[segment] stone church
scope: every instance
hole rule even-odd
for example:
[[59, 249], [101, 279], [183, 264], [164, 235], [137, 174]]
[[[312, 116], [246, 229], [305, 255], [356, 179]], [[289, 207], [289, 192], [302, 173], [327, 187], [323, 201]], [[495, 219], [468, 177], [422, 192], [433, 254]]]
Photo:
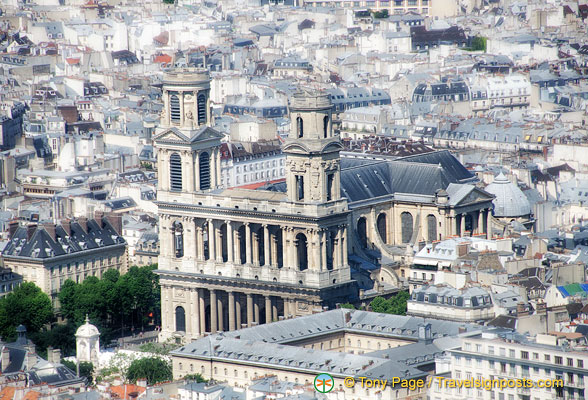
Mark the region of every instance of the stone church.
[[[210, 79], [206, 70], [180, 69], [165, 73], [163, 83], [163, 110], [160, 128], [154, 138], [158, 162], [158, 205], [160, 233], [159, 275], [161, 288], [162, 338], [177, 337], [189, 341], [208, 332], [227, 331], [320, 311], [358, 298], [358, 284], [355, 277], [363, 267], [361, 262], [349, 260], [349, 254], [358, 259], [370, 257], [362, 250], [379, 251], [382, 257], [393, 256], [389, 247], [442, 239], [451, 235], [488, 233], [492, 196], [472, 184], [472, 176], [450, 153], [438, 152], [414, 159], [391, 160], [341, 159], [342, 144], [332, 127], [332, 104], [328, 93], [300, 89], [290, 100], [291, 129], [283, 147], [286, 158], [286, 183], [255, 190], [220, 187], [220, 148], [223, 135], [212, 128], [209, 101]], [[367, 273], [368, 278], [399, 284], [393, 272], [381, 277], [372, 271]]]

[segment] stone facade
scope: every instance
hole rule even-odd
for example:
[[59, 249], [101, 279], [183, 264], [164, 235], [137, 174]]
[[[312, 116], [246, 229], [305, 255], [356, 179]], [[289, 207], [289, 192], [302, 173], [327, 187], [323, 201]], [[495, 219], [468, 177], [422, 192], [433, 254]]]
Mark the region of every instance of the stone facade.
[[[220, 148], [222, 135], [209, 126], [209, 118], [186, 122], [186, 108], [178, 107], [173, 110], [169, 92], [178, 87], [195, 98], [208, 95], [208, 81], [203, 71], [188, 70], [164, 77], [164, 100], [163, 127], [153, 140], [158, 153], [159, 188], [157, 201], [160, 219], [160, 247], [159, 266], [162, 312], [162, 338], [174, 336], [189, 340], [210, 332], [229, 330], [315, 312], [357, 296], [357, 290], [351, 278], [347, 258], [348, 213], [346, 200], [341, 198], [339, 152], [342, 148], [339, 137], [333, 135], [331, 123], [331, 105], [328, 96], [312, 92], [298, 92], [292, 101], [292, 128], [283, 150], [286, 155], [287, 194], [266, 190], [222, 189], [220, 177]], [[177, 83], [180, 75], [185, 76], [185, 83]], [[174, 113], [176, 124], [169, 118]]]

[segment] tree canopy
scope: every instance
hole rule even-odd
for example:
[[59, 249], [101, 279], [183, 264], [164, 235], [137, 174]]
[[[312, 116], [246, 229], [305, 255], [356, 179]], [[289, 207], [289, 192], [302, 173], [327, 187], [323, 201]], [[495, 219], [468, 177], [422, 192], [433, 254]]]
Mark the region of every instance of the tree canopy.
[[21, 324], [25, 326], [27, 330], [27, 334], [34, 334], [41, 331], [44, 326], [52, 321], [53, 317], [53, 310], [51, 302], [47, 294], [46, 294], [32, 282], [24, 282], [10, 293], [6, 296], [0, 299], [0, 335], [4, 340], [9, 341], [16, 340], [16, 327]]
[[370, 304], [371, 310], [375, 312], [392, 314], [401, 315], [406, 315], [407, 305], [407, 301], [409, 297], [409, 293], [403, 291], [388, 299], [384, 299], [383, 297], [376, 297]]
[[171, 366], [168, 362], [156, 357], [151, 357], [149, 358], [143, 358], [135, 360], [132, 362], [127, 371], [127, 379], [132, 383], [136, 383], [137, 380], [142, 379], [146, 379], [148, 385], [152, 385], [161, 382], [173, 380], [173, 376]]
[[66, 281], [62, 286], [59, 296], [62, 314], [70, 322], [77, 326], [81, 325], [87, 314], [90, 319], [99, 329], [102, 335], [101, 339], [107, 342], [128, 328], [142, 328], [149, 322], [159, 316], [160, 302], [160, 292], [157, 274], [152, 273], [156, 265], [141, 267], [132, 266], [127, 274], [121, 275], [115, 270], [109, 270], [104, 273], [101, 280], [95, 277], [89, 277], [81, 283], [76, 283], [71, 280]]

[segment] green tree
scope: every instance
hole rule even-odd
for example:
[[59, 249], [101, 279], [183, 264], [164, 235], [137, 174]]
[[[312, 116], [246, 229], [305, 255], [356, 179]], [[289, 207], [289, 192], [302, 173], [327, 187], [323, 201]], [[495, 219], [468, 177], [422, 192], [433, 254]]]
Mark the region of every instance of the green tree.
[[403, 291], [388, 299], [384, 299], [383, 297], [377, 297], [370, 303], [370, 307], [372, 311], [382, 313], [394, 314], [399, 315], [406, 315], [407, 303], [409, 296], [408, 292]]
[[472, 39], [471, 44], [471, 49], [474, 51], [482, 51], [486, 52], [487, 46], [487, 40], [485, 37], [477, 36]]
[[193, 374], [189, 374], [184, 376], [183, 379], [187, 380], [188, 381], [194, 381], [197, 383], [208, 382], [201, 374], [197, 373]]
[[[94, 367], [91, 362], [80, 362], [79, 369], [79, 376], [86, 378], [89, 385], [93, 385], [93, 379]], [[62, 359], [61, 362], [62, 364], [74, 372], [77, 372], [77, 365], [73, 362], [68, 360]]]
[[356, 309], [354, 305], [350, 303], [344, 303], [340, 305], [340, 308], [350, 309], [354, 310]]
[[169, 363], [159, 358], [152, 357], [150, 358], [141, 358], [132, 362], [127, 371], [127, 378], [131, 383], [135, 383], [139, 379], [146, 379], [148, 385], [152, 385], [161, 382], [172, 380], [173, 376], [171, 366]]
[[23, 324], [27, 330], [27, 334], [34, 334], [38, 332], [53, 319], [53, 310], [51, 301], [47, 295], [41, 289], [31, 282], [24, 282], [11, 293], [0, 300], [0, 336], [7, 341], [11, 341], [16, 339], [16, 328], [19, 324]]
[[376, 11], [373, 13], [373, 17], [379, 19], [388, 18], [389, 15], [388, 10], [385, 9], [380, 11]]

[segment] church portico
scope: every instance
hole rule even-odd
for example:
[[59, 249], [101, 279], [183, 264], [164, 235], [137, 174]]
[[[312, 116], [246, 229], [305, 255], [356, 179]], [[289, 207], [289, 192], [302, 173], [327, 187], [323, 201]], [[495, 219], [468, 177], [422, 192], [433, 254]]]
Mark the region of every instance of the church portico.
[[[167, 337], [182, 337], [186, 339], [196, 338], [204, 334], [222, 331], [228, 331], [321, 311], [324, 305], [321, 290], [293, 285], [286, 285], [262, 281], [252, 284], [244, 279], [232, 279], [198, 276], [186, 273], [160, 272], [160, 278], [167, 283], [161, 285], [162, 299], [162, 334]], [[344, 293], [348, 291], [346, 284], [330, 289]]]

